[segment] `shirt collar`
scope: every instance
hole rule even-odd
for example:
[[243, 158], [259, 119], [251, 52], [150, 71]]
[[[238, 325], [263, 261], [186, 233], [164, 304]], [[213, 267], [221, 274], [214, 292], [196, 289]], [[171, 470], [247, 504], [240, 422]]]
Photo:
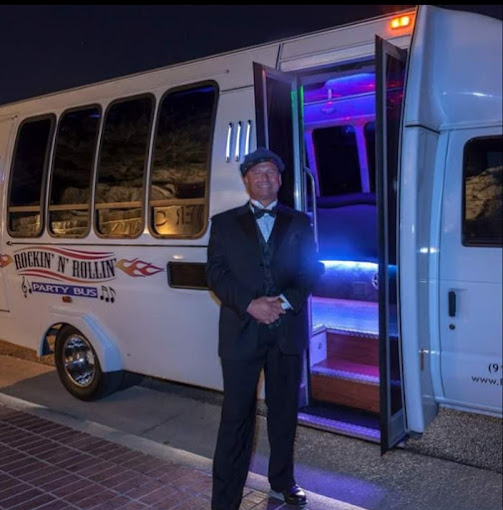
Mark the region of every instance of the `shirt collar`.
[[260, 209], [266, 209], [270, 210], [277, 206], [278, 201], [276, 200], [272, 202], [269, 206], [265, 208], [259, 201], [252, 199], [250, 199], [250, 204]]

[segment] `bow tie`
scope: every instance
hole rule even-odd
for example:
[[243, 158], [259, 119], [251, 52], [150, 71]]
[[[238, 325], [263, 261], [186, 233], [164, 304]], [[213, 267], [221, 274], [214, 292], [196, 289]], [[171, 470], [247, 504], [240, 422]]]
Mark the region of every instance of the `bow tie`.
[[252, 206], [255, 218], [258, 219], [262, 217], [267, 214], [274, 218], [276, 217], [277, 212], [275, 207], [271, 209], [259, 208], [253, 205]]

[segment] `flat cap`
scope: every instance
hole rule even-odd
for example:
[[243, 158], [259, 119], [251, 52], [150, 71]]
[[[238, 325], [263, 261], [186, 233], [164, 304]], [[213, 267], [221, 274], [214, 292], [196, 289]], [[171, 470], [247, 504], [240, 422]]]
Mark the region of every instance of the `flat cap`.
[[280, 172], [283, 172], [284, 168], [284, 164], [280, 157], [275, 153], [268, 149], [260, 147], [253, 152], [246, 155], [243, 162], [240, 166], [240, 170], [243, 177], [244, 177], [248, 170], [254, 166], [260, 163], [264, 162], [269, 161], [275, 164]]

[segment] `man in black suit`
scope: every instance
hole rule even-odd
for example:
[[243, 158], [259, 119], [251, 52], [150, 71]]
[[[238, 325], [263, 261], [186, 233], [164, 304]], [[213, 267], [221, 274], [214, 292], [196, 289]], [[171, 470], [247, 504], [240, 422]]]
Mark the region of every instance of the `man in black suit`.
[[213, 466], [212, 510], [238, 510], [250, 464], [255, 426], [257, 387], [261, 370], [264, 370], [266, 403], [268, 408], [267, 425], [270, 448], [268, 476], [273, 496], [295, 506], [305, 506], [306, 494], [295, 482], [293, 456], [303, 355], [309, 338], [306, 301], [323, 269], [316, 259], [315, 243], [308, 216], [276, 202], [284, 166], [279, 156], [267, 149], [260, 148], [246, 156], [240, 168], [250, 201], [242, 206], [213, 216], [208, 252], [207, 277], [209, 286], [221, 302], [219, 329], [219, 353], [222, 365], [224, 385], [224, 401]]

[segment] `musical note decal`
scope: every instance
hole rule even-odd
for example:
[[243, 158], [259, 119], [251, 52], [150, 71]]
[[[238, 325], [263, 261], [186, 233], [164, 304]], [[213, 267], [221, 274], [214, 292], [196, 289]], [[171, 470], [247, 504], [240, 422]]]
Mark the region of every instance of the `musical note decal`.
[[115, 290], [111, 287], [103, 286], [102, 284], [101, 289], [100, 300], [107, 302], [114, 303], [116, 294]]
[[29, 280], [24, 277], [23, 276], [21, 287], [23, 293], [25, 298], [26, 298], [29, 296], [27, 295], [32, 293], [31, 285], [29, 281]]
[[100, 298], [101, 300], [105, 300], [105, 302], [108, 302], [109, 300], [109, 292], [107, 287], [103, 286], [101, 286], [101, 293]]

